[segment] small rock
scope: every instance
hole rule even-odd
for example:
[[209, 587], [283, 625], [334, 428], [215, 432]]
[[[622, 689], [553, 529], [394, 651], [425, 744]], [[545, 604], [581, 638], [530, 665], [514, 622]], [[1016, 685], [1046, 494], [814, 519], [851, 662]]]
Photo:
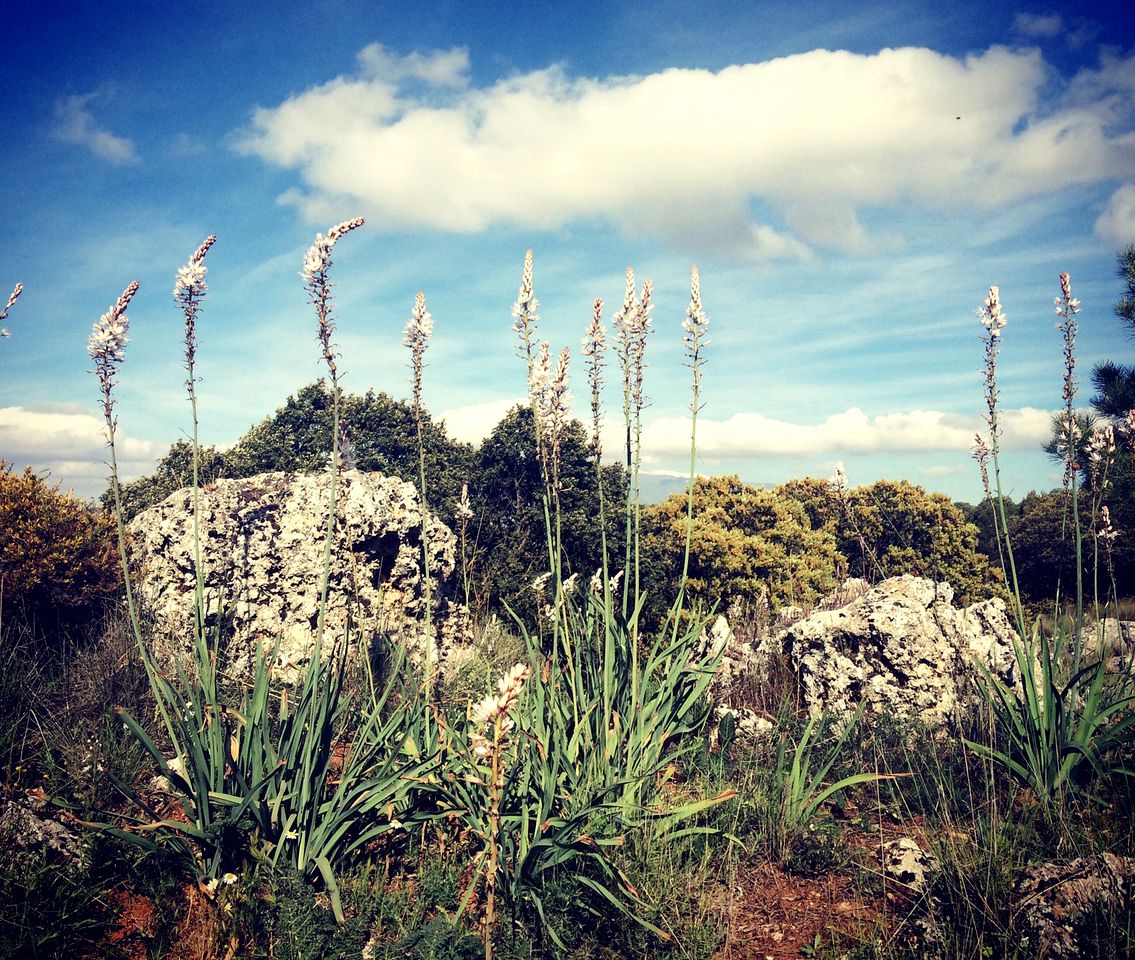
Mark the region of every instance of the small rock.
[[921, 895], [926, 892], [939, 866], [937, 858], [923, 850], [916, 840], [904, 837], [885, 843], [879, 853], [879, 857], [884, 875], [889, 879], [903, 885], [910, 894]]
[[52, 809], [37, 796], [31, 795], [28, 800], [14, 799], [0, 801], [0, 844], [9, 863], [49, 863], [73, 872], [83, 872], [89, 865], [89, 849], [86, 835], [52, 817]]

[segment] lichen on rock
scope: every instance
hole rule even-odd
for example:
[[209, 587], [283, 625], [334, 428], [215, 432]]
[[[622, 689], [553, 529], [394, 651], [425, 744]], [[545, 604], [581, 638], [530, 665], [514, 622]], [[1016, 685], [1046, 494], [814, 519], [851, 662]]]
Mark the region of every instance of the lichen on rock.
[[[219, 480], [199, 490], [199, 534], [207, 616], [212, 624], [220, 619], [224, 669], [232, 675], [248, 675], [258, 650], [275, 650], [274, 672], [288, 680], [309, 660], [317, 635], [330, 490], [328, 474], [267, 473], [248, 478]], [[436, 517], [429, 522], [430, 630], [426, 632], [420, 510], [417, 490], [410, 482], [349, 469], [340, 474], [324, 630], [330, 641], [348, 634], [356, 641], [383, 632], [405, 639], [412, 661], [445, 657], [442, 638], [451, 645], [465, 641], [464, 631], [448, 623], [461, 609], [452, 600], [452, 580], [455, 564], [455, 536]], [[137, 515], [129, 526], [139, 594], [155, 623], [155, 651], [161, 662], [185, 655], [192, 649], [196, 576], [192, 488], [185, 488]]]

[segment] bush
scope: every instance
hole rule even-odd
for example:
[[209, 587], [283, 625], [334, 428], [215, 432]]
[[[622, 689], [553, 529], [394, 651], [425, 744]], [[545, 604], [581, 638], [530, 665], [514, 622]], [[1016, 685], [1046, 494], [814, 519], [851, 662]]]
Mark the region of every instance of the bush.
[[[787, 604], [806, 606], [814, 603], [835, 585], [837, 555], [834, 539], [830, 531], [813, 529], [800, 503], [742, 482], [736, 477], [699, 478], [694, 487], [695, 508], [690, 547], [690, 565], [686, 593], [690, 602], [707, 605], [758, 596], [765, 591], [773, 611]], [[686, 494], [677, 494], [645, 512], [647, 530], [646, 545], [653, 600], [674, 596], [685, 542]], [[652, 607], [648, 596], [648, 607], [657, 616], [663, 612]]]
[[5, 611], [15, 608], [28, 622], [43, 622], [50, 626], [79, 620], [116, 593], [121, 582], [113, 519], [54, 487], [28, 467], [21, 474], [13, 471], [10, 463], [0, 460], [0, 597]]

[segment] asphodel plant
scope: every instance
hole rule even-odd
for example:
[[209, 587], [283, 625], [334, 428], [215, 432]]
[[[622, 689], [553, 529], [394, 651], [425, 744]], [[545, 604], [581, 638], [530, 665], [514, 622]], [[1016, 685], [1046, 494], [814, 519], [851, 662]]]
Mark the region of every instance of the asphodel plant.
[[149, 650], [132, 589], [115, 456], [114, 378], [126, 345], [126, 306], [138, 288], [134, 283], [96, 325], [89, 344], [103, 396], [127, 600], [139, 652], [148, 674], [165, 735], [153, 737], [135, 717], [119, 709], [120, 718], [151, 756], [183, 807], [181, 817], [163, 817], [123, 782], [117, 786], [137, 803], [142, 815], [92, 825], [153, 849], [161, 842], [183, 851], [207, 892], [215, 891], [219, 877], [247, 866], [289, 867], [326, 886], [336, 917], [344, 918], [335, 872], [344, 861], [382, 833], [398, 829], [412, 816], [417, 795], [427, 789], [437, 756], [424, 753], [426, 710], [415, 686], [402, 687], [401, 658], [397, 658], [385, 686], [354, 703], [345, 690], [347, 635], [325, 649], [325, 619], [337, 514], [339, 393], [330, 280], [331, 252], [338, 239], [362, 224], [361, 218], [338, 225], [317, 239], [306, 255], [302, 274], [317, 315], [318, 336], [335, 400], [325, 545], [317, 629], [310, 657], [295, 680], [274, 680], [278, 646], [257, 650], [251, 687], [239, 694], [220, 690], [218, 662], [223, 656], [220, 611], [207, 629], [206, 571], [201, 553], [197, 477], [198, 449], [195, 387], [196, 319], [205, 290], [203, 259], [215, 238], [209, 238], [178, 273], [174, 294], [185, 315], [188, 385], [193, 413], [195, 586], [194, 657], [190, 668], [178, 662], [171, 677], [159, 669]]
[[[966, 746], [1004, 769], [1021, 784], [1037, 794], [1046, 817], [1059, 817], [1069, 792], [1085, 791], [1115, 775], [1134, 776], [1121, 759], [1135, 729], [1135, 695], [1124, 678], [1110, 676], [1102, 650], [1095, 662], [1082, 666], [1084, 626], [1082, 535], [1078, 492], [1078, 452], [1080, 447], [1073, 405], [1075, 393], [1075, 339], [1080, 302], [1072, 297], [1069, 274], [1063, 272], [1055, 302], [1064, 349], [1062, 436], [1057, 445], [1064, 456], [1073, 554], [1076, 568], [1075, 613], [1071, 626], [1056, 611], [1054, 636], [1049, 636], [1039, 619], [1027, 630], [999, 478], [999, 461], [996, 359], [1005, 322], [998, 287], [991, 287], [979, 315], [986, 330], [986, 397], [990, 442], [978, 437], [977, 453], [987, 497], [992, 501], [1001, 556], [1008, 560], [1013, 603], [1019, 634], [1013, 642], [1018, 682], [1009, 685], [979, 662], [978, 690], [1000, 726], [1005, 747], [969, 741]], [[992, 489], [989, 480], [989, 463], [997, 480]], [[1093, 523], [1099, 502], [1092, 504]], [[1107, 448], [1106, 435], [1098, 443]], [[1101, 540], [1092, 538], [1098, 551]]]
[[[447, 798], [441, 816], [458, 816], [483, 843], [474, 884], [466, 891], [465, 906], [479, 883], [487, 891], [486, 956], [490, 957], [499, 895], [515, 912], [528, 912], [555, 945], [564, 947], [544, 904], [545, 884], [553, 873], [576, 882], [597, 903], [623, 913], [665, 939], [667, 935], [647, 919], [647, 906], [613, 853], [649, 823], [655, 841], [708, 829], [690, 823], [697, 814], [732, 797], [733, 792], [670, 807], [662, 788], [674, 761], [693, 748], [709, 711], [705, 695], [717, 661], [698, 654], [704, 618], [684, 617], [679, 628], [660, 631], [643, 659], [639, 654], [639, 621], [644, 598], [631, 586], [626, 613], [604, 568], [596, 573], [589, 590], [578, 585], [578, 577], [563, 577], [558, 502], [557, 425], [566, 419], [566, 350], [553, 371], [548, 344], [535, 341], [535, 305], [529, 252], [514, 316], [528, 370], [538, 456], [544, 471], [549, 569], [540, 580], [549, 600], [538, 613], [545, 622], [531, 626], [517, 619], [527, 645], [528, 661], [515, 672], [528, 678], [507, 705], [507, 736], [491, 724], [504, 715], [502, 699], [510, 678], [502, 679], [500, 691], [471, 711], [471, 730], [464, 753], [455, 749], [452, 762], [463, 764], [440, 788]], [[626, 333], [628, 434], [636, 447], [641, 437], [635, 411], [641, 412], [641, 359], [650, 287], [647, 283], [642, 301], [635, 298]], [[593, 425], [599, 424], [597, 356], [605, 339], [597, 300], [583, 351], [592, 361]], [[636, 493], [633, 481], [627, 485], [628, 547], [618, 579], [634, 576], [637, 552]], [[705, 316], [698, 313], [696, 343], [704, 343]], [[631, 450], [632, 469], [640, 457]]]

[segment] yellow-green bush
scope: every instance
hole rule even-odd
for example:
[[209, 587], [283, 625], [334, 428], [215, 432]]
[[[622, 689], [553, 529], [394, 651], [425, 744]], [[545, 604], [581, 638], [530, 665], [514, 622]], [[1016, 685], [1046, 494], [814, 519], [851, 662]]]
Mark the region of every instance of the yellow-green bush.
[[52, 610], [64, 614], [80, 611], [113, 594], [120, 584], [120, 569], [112, 519], [48, 483], [29, 468], [16, 473], [9, 462], [0, 460], [0, 577], [5, 611], [15, 608], [37, 616]]
[[[814, 529], [801, 503], [743, 482], [733, 475], [696, 480], [687, 596], [691, 603], [720, 604], [723, 610], [734, 598], [751, 599], [766, 590], [772, 610], [788, 604], [809, 606], [835, 586], [838, 555], [834, 536], [826, 529]], [[683, 492], [645, 510], [646, 550], [654, 592], [670, 597], [680, 569], [685, 540], [687, 497]]]

